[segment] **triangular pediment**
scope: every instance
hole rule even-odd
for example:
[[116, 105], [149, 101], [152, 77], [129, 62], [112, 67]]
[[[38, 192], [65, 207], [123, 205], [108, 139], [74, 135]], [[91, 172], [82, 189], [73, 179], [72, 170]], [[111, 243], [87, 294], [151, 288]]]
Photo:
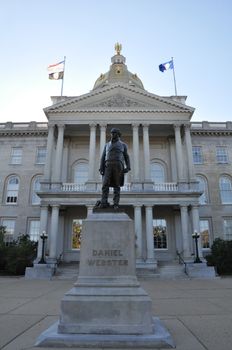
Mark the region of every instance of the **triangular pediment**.
[[87, 94], [76, 97], [61, 98], [60, 102], [56, 103], [44, 110], [46, 114], [54, 113], [77, 112], [90, 110], [91, 111], [128, 110], [154, 111], [181, 112], [193, 112], [194, 109], [171, 98], [158, 96], [150, 93], [144, 90], [133, 87], [116, 84], [117, 85], [103, 88], [98, 90], [94, 90]]
[[114, 95], [96, 102], [91, 105], [88, 106], [90, 107], [94, 107], [107, 108], [111, 107], [112, 108], [138, 108], [138, 107], [142, 108], [146, 108], [146, 104], [140, 101], [133, 99], [128, 96], [119, 93]]

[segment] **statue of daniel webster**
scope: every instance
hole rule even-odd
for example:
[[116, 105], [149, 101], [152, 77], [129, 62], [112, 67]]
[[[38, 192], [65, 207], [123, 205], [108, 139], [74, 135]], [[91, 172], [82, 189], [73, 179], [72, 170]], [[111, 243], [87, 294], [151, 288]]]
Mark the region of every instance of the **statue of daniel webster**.
[[130, 167], [130, 161], [129, 156], [127, 152], [127, 145], [123, 142], [120, 139], [121, 134], [119, 129], [113, 128], [111, 131], [111, 139], [105, 146], [102, 155], [100, 163], [100, 173], [103, 177], [102, 186], [102, 196], [100, 206], [100, 208], [105, 208], [109, 207], [108, 199], [109, 191], [109, 187], [113, 187], [114, 191], [113, 200], [113, 206], [116, 210], [119, 206], [120, 194], [120, 186], [124, 186], [124, 174], [131, 170]]

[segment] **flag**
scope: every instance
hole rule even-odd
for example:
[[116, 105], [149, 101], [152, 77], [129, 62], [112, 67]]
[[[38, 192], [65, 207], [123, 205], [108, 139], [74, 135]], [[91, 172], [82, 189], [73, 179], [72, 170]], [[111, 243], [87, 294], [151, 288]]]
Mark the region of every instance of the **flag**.
[[63, 79], [64, 72], [57, 72], [49, 74], [49, 79], [52, 80], [56, 80]]
[[162, 73], [163, 72], [169, 69], [173, 69], [173, 60], [169, 61], [165, 63], [159, 65], [159, 69]]
[[66, 61], [62, 61], [60, 62], [55, 64], [49, 65], [47, 69], [49, 74], [49, 79], [54, 80], [63, 79], [64, 73], [64, 62]]

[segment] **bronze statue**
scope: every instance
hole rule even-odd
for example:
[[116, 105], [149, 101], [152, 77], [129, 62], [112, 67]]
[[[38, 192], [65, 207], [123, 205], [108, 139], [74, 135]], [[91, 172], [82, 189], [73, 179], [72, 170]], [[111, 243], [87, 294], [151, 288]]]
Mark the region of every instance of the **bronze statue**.
[[120, 187], [124, 185], [124, 174], [131, 170], [130, 167], [130, 161], [129, 156], [127, 152], [127, 145], [123, 142], [120, 139], [121, 134], [119, 129], [113, 128], [111, 131], [111, 139], [105, 146], [102, 155], [100, 163], [100, 173], [103, 177], [102, 186], [102, 197], [98, 207], [102, 208], [106, 208], [110, 206], [109, 202], [108, 204], [109, 187], [113, 187], [114, 191], [113, 200], [113, 208], [117, 209], [119, 205], [120, 195]]

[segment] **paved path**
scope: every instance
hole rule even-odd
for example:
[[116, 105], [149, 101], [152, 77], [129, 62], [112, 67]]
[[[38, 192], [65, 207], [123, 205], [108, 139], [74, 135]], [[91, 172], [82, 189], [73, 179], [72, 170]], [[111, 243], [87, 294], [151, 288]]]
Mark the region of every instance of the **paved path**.
[[[218, 278], [213, 280], [166, 280], [154, 279], [140, 280], [142, 286], [149, 294], [153, 301], [153, 313], [161, 319], [171, 333], [175, 341], [177, 350], [232, 350], [232, 278]], [[74, 281], [68, 280], [39, 281], [27, 280], [23, 278], [0, 277], [0, 349], [9, 350], [38, 349], [34, 347], [35, 340], [40, 333], [46, 329], [58, 319], [61, 296], [72, 287]]]

